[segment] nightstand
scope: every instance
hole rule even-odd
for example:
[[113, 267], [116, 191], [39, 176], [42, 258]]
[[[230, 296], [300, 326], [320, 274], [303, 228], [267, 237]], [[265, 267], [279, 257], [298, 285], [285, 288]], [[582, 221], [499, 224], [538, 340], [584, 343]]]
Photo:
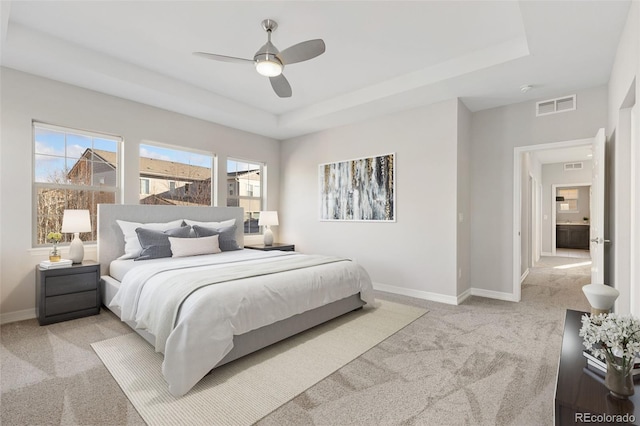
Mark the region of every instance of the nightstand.
[[285, 251], [295, 251], [295, 244], [274, 243], [270, 246], [266, 246], [263, 244], [245, 245], [244, 248], [257, 250], [268, 251], [276, 250]]
[[99, 287], [99, 263], [87, 261], [80, 264], [67, 267], [46, 269], [36, 265], [36, 310], [39, 323], [43, 325], [99, 314], [101, 302]]

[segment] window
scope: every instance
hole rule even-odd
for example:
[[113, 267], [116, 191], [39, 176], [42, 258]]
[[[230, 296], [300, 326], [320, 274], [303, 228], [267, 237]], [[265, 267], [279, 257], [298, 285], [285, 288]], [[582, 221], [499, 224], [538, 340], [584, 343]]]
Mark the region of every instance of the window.
[[[91, 217], [92, 232], [79, 235], [83, 241], [96, 241], [97, 213], [97, 203], [115, 203], [119, 192], [118, 166], [119, 148], [122, 138], [55, 126], [34, 122], [33, 127], [34, 155], [34, 201], [35, 219], [34, 246], [45, 245], [47, 232], [60, 231], [64, 209], [89, 209]], [[64, 235], [65, 240], [69, 242], [73, 235]]]
[[568, 188], [564, 189], [557, 189], [557, 196], [563, 201], [558, 201], [558, 213], [573, 213], [578, 212], [578, 205], [579, 193], [578, 188]]
[[150, 186], [148, 185], [150, 184], [149, 179], [140, 179], [140, 194], [144, 195], [148, 195]]
[[244, 234], [259, 234], [260, 230], [258, 225], [259, 213], [262, 209], [263, 201], [262, 181], [263, 171], [263, 164], [241, 160], [228, 159], [227, 164], [227, 207], [244, 207]]
[[212, 205], [213, 154], [207, 153], [200, 153], [160, 145], [140, 144], [140, 180], [147, 180], [147, 187], [140, 187], [140, 204], [175, 205], [201, 205], [208, 206]]

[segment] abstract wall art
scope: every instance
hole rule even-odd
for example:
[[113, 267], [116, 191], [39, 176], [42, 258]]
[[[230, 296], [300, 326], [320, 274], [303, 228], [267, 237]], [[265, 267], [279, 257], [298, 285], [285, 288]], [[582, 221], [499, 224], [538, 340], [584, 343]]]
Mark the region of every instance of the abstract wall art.
[[392, 222], [396, 220], [395, 205], [395, 153], [324, 164], [319, 165], [320, 205], [320, 221], [377, 221]]

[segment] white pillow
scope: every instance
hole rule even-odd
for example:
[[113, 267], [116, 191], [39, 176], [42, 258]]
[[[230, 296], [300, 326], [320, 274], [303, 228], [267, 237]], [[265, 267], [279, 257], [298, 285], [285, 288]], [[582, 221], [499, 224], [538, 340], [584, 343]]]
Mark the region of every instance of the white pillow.
[[204, 222], [196, 221], [188, 219], [184, 219], [185, 223], [191, 226], [196, 225], [209, 228], [216, 229], [224, 228], [235, 225], [235, 218], [233, 219], [227, 220], [220, 222]]
[[219, 248], [218, 235], [213, 235], [215, 236], [196, 238], [186, 238], [168, 237], [171, 247], [172, 257], [181, 257], [220, 253], [221, 249]]
[[164, 231], [182, 226], [183, 220], [179, 219], [174, 221], [163, 223], [145, 223], [129, 222], [120, 220], [116, 220], [123, 233], [125, 243], [124, 254], [117, 259], [126, 259], [137, 258], [140, 254], [142, 248], [139, 242], [137, 232], [134, 230], [140, 227], [153, 230]]

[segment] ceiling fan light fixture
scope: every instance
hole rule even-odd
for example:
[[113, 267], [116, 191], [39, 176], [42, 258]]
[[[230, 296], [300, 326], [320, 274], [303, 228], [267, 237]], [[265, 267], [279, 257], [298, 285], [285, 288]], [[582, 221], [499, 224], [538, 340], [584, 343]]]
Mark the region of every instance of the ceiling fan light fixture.
[[274, 77], [279, 75], [282, 73], [283, 67], [282, 63], [276, 58], [272, 55], [265, 55], [265, 58], [256, 58], [256, 64], [255, 64], [257, 72], [262, 75], [268, 77]]

